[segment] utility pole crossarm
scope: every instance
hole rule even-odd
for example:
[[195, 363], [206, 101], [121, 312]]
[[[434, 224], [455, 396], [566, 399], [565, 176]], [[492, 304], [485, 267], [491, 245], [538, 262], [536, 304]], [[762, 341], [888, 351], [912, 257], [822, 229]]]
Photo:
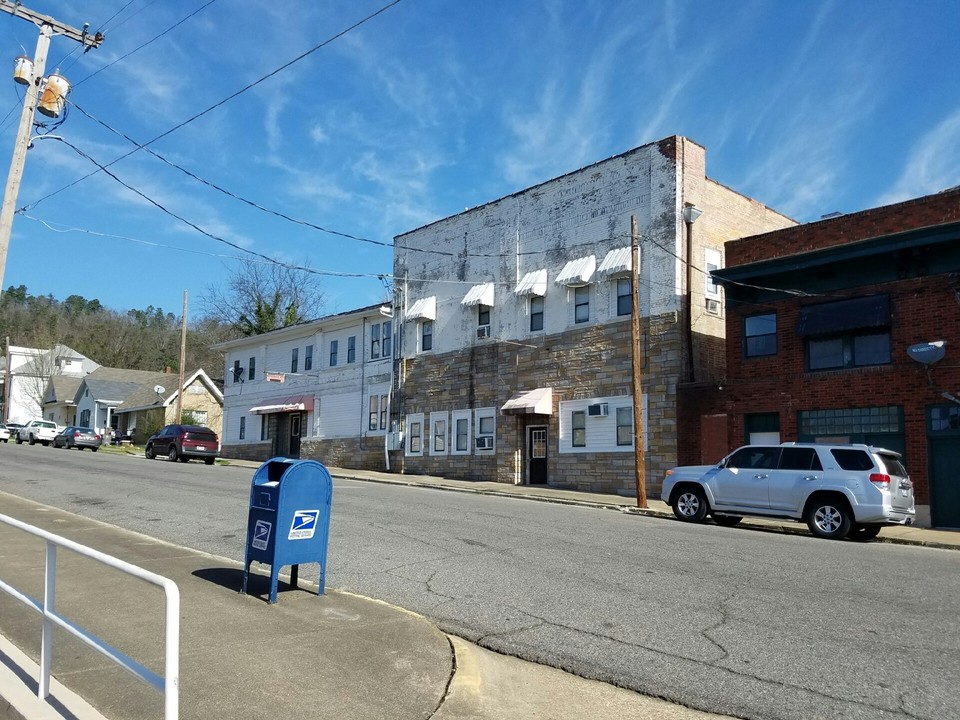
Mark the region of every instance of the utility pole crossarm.
[[99, 47], [105, 37], [101, 33], [89, 34], [84, 30], [80, 30], [66, 25], [51, 17], [35, 12], [12, 0], [0, 0], [0, 11], [28, 20], [38, 26], [48, 25], [52, 28], [53, 34], [62, 35], [81, 43], [89, 48]]

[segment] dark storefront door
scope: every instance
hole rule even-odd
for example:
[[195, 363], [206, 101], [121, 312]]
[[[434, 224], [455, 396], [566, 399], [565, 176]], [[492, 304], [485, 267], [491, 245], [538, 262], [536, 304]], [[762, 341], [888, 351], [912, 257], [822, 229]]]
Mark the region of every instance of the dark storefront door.
[[546, 484], [548, 480], [547, 457], [547, 426], [533, 426], [528, 428], [528, 452], [529, 484]]
[[928, 424], [930, 459], [930, 472], [929, 476], [931, 523], [934, 527], [960, 529], [960, 406], [934, 406], [928, 410]]
[[300, 413], [290, 415], [289, 457], [300, 458], [300, 444], [302, 417]]

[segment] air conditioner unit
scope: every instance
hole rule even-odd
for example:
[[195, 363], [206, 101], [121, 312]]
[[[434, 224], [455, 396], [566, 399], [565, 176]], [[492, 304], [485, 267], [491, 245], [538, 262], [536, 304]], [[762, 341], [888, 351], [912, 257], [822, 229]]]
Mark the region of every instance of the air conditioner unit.
[[592, 417], [605, 417], [609, 415], [609, 410], [608, 403], [596, 403], [588, 406], [588, 415]]
[[707, 298], [706, 301], [706, 313], [714, 315], [720, 315], [721, 307], [719, 300], [711, 299]]
[[478, 436], [476, 439], [476, 450], [493, 450], [494, 440], [493, 436]]
[[482, 325], [477, 328], [477, 333], [476, 335], [477, 339], [485, 339], [490, 337], [490, 324], [486, 325]]

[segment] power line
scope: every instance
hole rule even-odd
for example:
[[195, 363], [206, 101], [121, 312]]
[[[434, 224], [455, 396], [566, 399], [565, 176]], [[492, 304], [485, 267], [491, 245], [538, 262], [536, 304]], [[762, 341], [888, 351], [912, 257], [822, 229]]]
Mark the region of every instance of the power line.
[[[225, 104], [335, 41], [383, 13], [401, 2], [401, 0], [394, 0], [360, 20], [263, 76], [164, 132], [143, 144], [137, 144], [133, 149], [117, 158], [105, 166], [98, 166], [103, 170], [173, 133]], [[97, 170], [52, 193], [41, 198], [30, 207], [33, 207], [66, 189], [90, 177], [101, 170]]]

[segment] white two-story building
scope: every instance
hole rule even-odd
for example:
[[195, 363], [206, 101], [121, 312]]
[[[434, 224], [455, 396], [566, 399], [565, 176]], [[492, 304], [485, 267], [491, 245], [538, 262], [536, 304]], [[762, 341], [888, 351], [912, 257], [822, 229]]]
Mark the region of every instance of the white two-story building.
[[357, 309], [262, 334], [213, 345], [225, 355], [224, 419], [220, 450], [223, 456], [259, 460], [282, 456], [316, 458], [328, 465], [385, 469], [387, 465], [386, 447], [393, 366], [393, 324], [390, 304]]

